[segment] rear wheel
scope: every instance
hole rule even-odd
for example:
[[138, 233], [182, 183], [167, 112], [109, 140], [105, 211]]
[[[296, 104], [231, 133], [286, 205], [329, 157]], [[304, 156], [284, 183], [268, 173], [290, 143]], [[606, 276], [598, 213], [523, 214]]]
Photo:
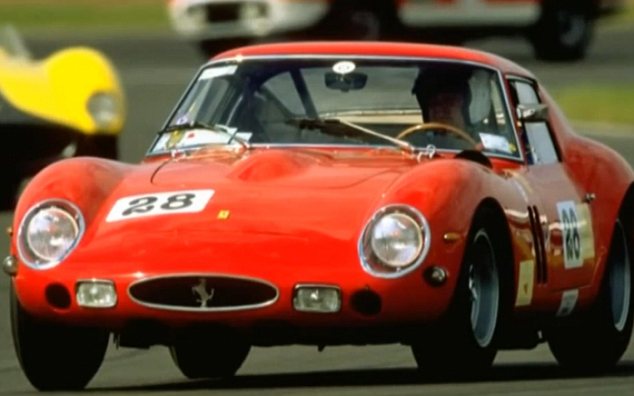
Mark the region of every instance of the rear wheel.
[[20, 304], [12, 288], [10, 297], [11, 324], [15, 350], [21, 367], [26, 377], [33, 386], [40, 390], [78, 390], [85, 387], [97, 372], [103, 361], [110, 333], [101, 329], [74, 327], [41, 321], [28, 314]]
[[244, 362], [250, 350], [250, 345], [229, 332], [219, 332], [212, 331], [200, 336], [184, 337], [170, 347], [170, 354], [175, 364], [186, 377], [191, 379], [210, 378], [222, 379], [233, 376]]
[[563, 1], [557, 0], [545, 3], [540, 21], [533, 28], [530, 34], [530, 39], [534, 48], [537, 59], [555, 61], [571, 61], [584, 59], [592, 37], [594, 20], [587, 2], [577, 1]]
[[613, 233], [606, 269], [599, 296], [593, 308], [577, 317], [549, 329], [546, 334], [550, 349], [562, 367], [578, 372], [604, 371], [613, 368], [626, 350], [632, 333], [633, 317], [633, 291], [634, 275], [627, 242], [633, 234], [618, 220]]
[[454, 300], [445, 319], [420, 341], [412, 345], [413, 354], [420, 370], [426, 375], [439, 376], [462, 376], [476, 374], [490, 367], [497, 353], [495, 341], [501, 309], [501, 296], [500, 275], [493, 242], [490, 237], [494, 233], [481, 219], [485, 216], [478, 216], [469, 237], [460, 276], [456, 287]]

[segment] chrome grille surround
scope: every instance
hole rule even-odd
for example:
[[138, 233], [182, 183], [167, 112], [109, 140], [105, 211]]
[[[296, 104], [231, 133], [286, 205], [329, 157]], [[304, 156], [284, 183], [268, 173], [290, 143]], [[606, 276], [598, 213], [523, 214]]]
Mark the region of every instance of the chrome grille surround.
[[144, 278], [134, 282], [129, 286], [127, 292], [130, 299], [139, 305], [155, 309], [190, 312], [221, 312], [247, 310], [263, 308], [273, 304], [279, 299], [279, 290], [272, 284], [263, 280], [249, 277], [210, 273], [187, 273], [166, 275]]

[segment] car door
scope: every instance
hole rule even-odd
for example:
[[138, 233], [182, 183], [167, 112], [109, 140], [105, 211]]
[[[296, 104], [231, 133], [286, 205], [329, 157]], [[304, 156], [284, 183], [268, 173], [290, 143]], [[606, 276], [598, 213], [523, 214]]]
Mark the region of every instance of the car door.
[[590, 283], [594, 271], [595, 259], [594, 238], [592, 228], [591, 205], [584, 198], [563, 165], [557, 144], [548, 121], [547, 110], [541, 103], [535, 81], [513, 77], [509, 82], [518, 115], [518, 125], [521, 129], [527, 167], [520, 171], [537, 204], [529, 210], [536, 237], [536, 287], [542, 287], [544, 299], [554, 298], [553, 293], [560, 294], [561, 301], [558, 314], [567, 315], [575, 306], [579, 288]]

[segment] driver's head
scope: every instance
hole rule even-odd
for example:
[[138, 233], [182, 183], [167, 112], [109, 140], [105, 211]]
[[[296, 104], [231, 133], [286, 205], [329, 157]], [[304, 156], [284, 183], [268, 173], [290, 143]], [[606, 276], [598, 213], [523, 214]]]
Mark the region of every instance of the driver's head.
[[412, 93], [415, 94], [423, 115], [424, 122], [436, 122], [448, 124], [459, 128], [464, 129], [467, 123], [468, 117], [468, 110], [471, 98], [467, 75], [464, 70], [460, 70], [450, 67], [442, 68], [434, 69], [422, 71], [419, 74], [412, 89]]

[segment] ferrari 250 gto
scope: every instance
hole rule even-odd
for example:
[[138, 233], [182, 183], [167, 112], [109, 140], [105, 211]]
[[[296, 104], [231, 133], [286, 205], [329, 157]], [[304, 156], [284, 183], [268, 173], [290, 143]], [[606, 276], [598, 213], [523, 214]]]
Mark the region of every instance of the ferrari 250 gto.
[[11, 278], [11, 322], [16, 352], [25, 375], [38, 390], [84, 388], [100, 367], [110, 338], [120, 347], [167, 346], [176, 365], [187, 378], [222, 378], [235, 375], [252, 347], [300, 344], [320, 346], [399, 343], [410, 346], [422, 376], [478, 374], [490, 367], [499, 349], [530, 349], [546, 341], [558, 362], [569, 370], [595, 371], [612, 369], [627, 348], [632, 330], [632, 264], [629, 253], [634, 247], [634, 172], [614, 150], [577, 134], [535, 76], [517, 64], [492, 54], [463, 48], [392, 42], [303, 42], [245, 47], [223, 52], [200, 68], [139, 165], [98, 158], [71, 158], [54, 163], [35, 176], [21, 195], [12, 225], [10, 254], [2, 265]]

